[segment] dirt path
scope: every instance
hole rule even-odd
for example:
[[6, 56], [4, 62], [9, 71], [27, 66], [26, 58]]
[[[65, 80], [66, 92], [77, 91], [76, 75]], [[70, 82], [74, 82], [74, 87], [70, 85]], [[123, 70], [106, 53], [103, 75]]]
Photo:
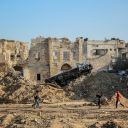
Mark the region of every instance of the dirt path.
[[[99, 125], [110, 120], [111, 120], [115, 121], [119, 123], [123, 123], [124, 127], [123, 125], [124, 128], [128, 128], [128, 109], [126, 108], [122, 108], [120, 105], [118, 109], [113, 108], [115, 107], [106, 106], [102, 106], [101, 110], [96, 107], [98, 106], [84, 106], [85, 102], [66, 102], [68, 103], [49, 104], [41, 104], [41, 107], [38, 109], [33, 109], [30, 104], [1, 104], [0, 107], [0, 116], [2, 121], [2, 117], [6, 115], [11, 114], [13, 115], [13, 120], [12, 118], [13, 123], [10, 122], [10, 126], [9, 127], [11, 128], [11, 124], [12, 126], [12, 128], [14, 127], [13, 125], [17, 125], [18, 127], [19, 128], [29, 127], [30, 128], [55, 128], [53, 127], [60, 128], [87, 128], [85, 127], [89, 128], [89, 127], [97, 122], [100, 124]], [[22, 120], [22, 122], [18, 123], [17, 124], [17, 119], [20, 115], [20, 120]], [[35, 122], [34, 127], [32, 126], [33, 122]], [[24, 123], [25, 120], [26, 123]], [[42, 123], [43, 121], [43, 125]]]

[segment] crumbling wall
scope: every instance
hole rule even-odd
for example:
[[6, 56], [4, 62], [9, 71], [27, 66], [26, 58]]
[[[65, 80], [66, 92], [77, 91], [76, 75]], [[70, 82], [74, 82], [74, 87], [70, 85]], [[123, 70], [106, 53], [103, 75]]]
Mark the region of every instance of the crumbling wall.
[[[10, 40], [1, 39], [0, 42], [0, 64], [6, 63], [4, 64], [11, 68], [17, 65], [23, 65], [28, 56], [28, 47], [27, 43], [22, 42], [18, 41]], [[1, 66], [0, 68], [2, 68]]]
[[111, 58], [112, 57], [108, 54], [105, 54], [105, 55], [98, 58], [90, 59], [88, 59], [89, 63], [91, 63], [93, 66], [93, 70], [92, 71], [94, 72], [99, 70], [99, 71], [104, 69], [108, 70], [109, 66], [111, 66], [111, 61], [112, 63]]
[[41, 78], [41, 82], [48, 77], [52, 76], [61, 72], [62, 70], [63, 65], [67, 64], [71, 68], [76, 66], [76, 63], [81, 63], [81, 61], [83, 61], [82, 57], [83, 57], [82, 53], [83, 39], [81, 39], [77, 38], [76, 43], [73, 44], [68, 38], [50, 38], [38, 37], [34, 39], [32, 39], [31, 46], [29, 53], [28, 62], [25, 67], [24, 70], [25, 73], [27, 78], [37, 81], [37, 74], [39, 74]]
[[118, 57], [118, 46], [116, 41], [107, 41], [109, 42], [101, 41], [97, 41], [93, 40], [95, 41], [88, 41], [87, 44], [87, 58], [89, 59], [96, 58], [102, 55], [103, 54], [99, 55], [101, 54], [96, 54], [97, 50], [102, 50], [100, 51], [105, 50], [106, 50], [108, 54], [110, 54], [112, 56]]
[[44, 81], [45, 78], [49, 77], [49, 58], [48, 43], [47, 44], [48, 40], [49, 39], [44, 40], [39, 40], [40, 41], [42, 42], [38, 42], [38, 41], [37, 39], [37, 44], [34, 39], [34, 43], [32, 39], [32, 44], [29, 52], [29, 56], [26, 64], [24, 67], [24, 73], [26, 78], [29, 79], [33, 80], [34, 81], [40, 82]]
[[59, 38], [61, 39], [55, 38], [50, 38], [48, 42], [49, 46], [49, 56], [50, 60], [49, 58], [50, 72], [50, 76], [52, 76], [61, 72], [63, 71], [61, 70], [64, 64], [69, 65], [70, 68], [68, 69], [75, 67], [77, 63], [82, 63], [84, 61], [83, 58], [83, 53], [82, 48], [84, 41], [83, 39], [79, 38], [76, 39], [75, 43], [72, 43], [69, 39], [65, 38]]
[[104, 40], [106, 41], [99, 40], [101, 41], [95, 40], [90, 40], [88, 41], [87, 42], [87, 54], [86, 56], [89, 61], [93, 66], [95, 71], [101, 69], [111, 66], [113, 61], [116, 61], [119, 56], [121, 56], [121, 50], [125, 48], [125, 42], [123, 42], [119, 40]]
[[[118, 53], [119, 49], [121, 49], [125, 47], [124, 42], [120, 42], [119, 40], [112, 40], [98, 41], [93, 40], [93, 41], [83, 39], [82, 37], [76, 38], [76, 40], [73, 44], [68, 38], [50, 38], [38, 37], [34, 39], [32, 39], [31, 48], [29, 54], [28, 64], [25, 68], [24, 72], [26, 72], [26, 77], [29, 76], [28, 78], [32, 78], [33, 80], [37, 80], [37, 74], [41, 75], [42, 81], [46, 78], [52, 76], [56, 75], [62, 71], [62, 67], [66, 64], [67, 65], [71, 68], [75, 67], [77, 63], [82, 63], [88, 60], [93, 65], [94, 69], [94, 70], [98, 70], [107, 66], [110, 65], [111, 61], [114, 57], [118, 57], [119, 51]], [[41, 58], [37, 57], [41, 56]]]

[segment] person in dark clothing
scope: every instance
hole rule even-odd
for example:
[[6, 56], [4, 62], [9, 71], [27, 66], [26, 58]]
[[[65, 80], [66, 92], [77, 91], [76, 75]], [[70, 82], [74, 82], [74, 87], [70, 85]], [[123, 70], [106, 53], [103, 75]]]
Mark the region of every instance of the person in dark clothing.
[[39, 96], [39, 91], [37, 90], [34, 95], [34, 105], [33, 103], [32, 107], [37, 108], [39, 108], [40, 97]]
[[99, 110], [101, 107], [101, 99], [102, 95], [98, 94], [96, 95], [97, 99], [97, 103]]

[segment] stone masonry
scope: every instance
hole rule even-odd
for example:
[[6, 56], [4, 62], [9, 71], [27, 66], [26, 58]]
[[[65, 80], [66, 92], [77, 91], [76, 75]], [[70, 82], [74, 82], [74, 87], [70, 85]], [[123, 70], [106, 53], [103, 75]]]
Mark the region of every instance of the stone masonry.
[[82, 53], [82, 46], [84, 42], [84, 40], [79, 38], [78, 37], [74, 43], [72, 43], [69, 39], [65, 38], [58, 39], [56, 38], [49, 38], [37, 37], [36, 39], [32, 39], [31, 47], [29, 52], [28, 63], [25, 67], [24, 72], [26, 78], [34, 80], [40, 82], [41, 80], [41, 82], [48, 77], [52, 76], [59, 73], [72, 68], [76, 66], [77, 63], [81, 63], [84, 61]]
[[[15, 70], [20, 71], [21, 71], [26, 60], [28, 56], [28, 47], [27, 43], [18, 41], [10, 40], [1, 39], [0, 42], [0, 70], [6, 70], [6, 66], [7, 67], [11, 68], [15, 68]], [[5, 68], [3, 68], [4, 66]]]
[[113, 38], [110, 40], [91, 40], [85, 39], [81, 37], [77, 38], [74, 42], [71, 41], [67, 38], [45, 38], [41, 36], [31, 40], [31, 45], [29, 51], [27, 43], [17, 41], [0, 39], [0, 64], [1, 68], [0, 69], [2, 69], [6, 70], [5, 65], [9, 65], [8, 66], [13, 68], [18, 71], [22, 71], [23, 74], [26, 79], [30, 79], [34, 81], [37, 83], [43, 82], [46, 78], [71, 69], [77, 66], [78, 63], [81, 63], [88, 62], [92, 64], [94, 68], [93, 72], [94, 71], [111, 68], [116, 61], [118, 57], [124, 58], [128, 58], [128, 47], [126, 42], [125, 41]]
[[77, 63], [82, 63], [87, 61], [93, 65], [94, 69], [94, 71], [102, 69], [111, 67], [113, 63], [115, 63], [117, 58], [122, 55], [123, 54], [121, 54], [124, 49], [126, 49], [126, 43], [123, 41], [118, 39], [104, 40], [99, 40], [101, 41], [95, 40], [91, 40], [83, 39], [82, 37], [78, 38], [76, 38], [75, 42], [71, 42], [69, 39], [65, 38], [50, 38], [38, 37], [34, 39], [32, 39], [30, 51], [29, 52], [28, 63], [24, 69], [25, 73], [24, 73], [28, 79], [31, 79], [38, 82], [41, 82], [48, 77], [53, 76], [59, 73], [70, 69], [76, 67]]
[[105, 41], [97, 40], [90, 40], [85, 43], [87, 43], [86, 46], [87, 50], [86, 57], [89, 62], [93, 65], [95, 71], [96, 70], [97, 70], [105, 68], [112, 67], [112, 64], [114, 64], [118, 58], [122, 56], [122, 53], [125, 49], [126, 51], [126, 45], [125, 41], [117, 39], [112, 39], [110, 40], [103, 40]]

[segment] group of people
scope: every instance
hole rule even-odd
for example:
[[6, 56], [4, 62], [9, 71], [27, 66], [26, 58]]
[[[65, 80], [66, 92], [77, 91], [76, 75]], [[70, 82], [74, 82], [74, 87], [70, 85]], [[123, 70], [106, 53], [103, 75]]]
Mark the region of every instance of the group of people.
[[[39, 92], [37, 89], [34, 94], [34, 104], [33, 102], [32, 107], [37, 108], [39, 108], [39, 104], [41, 100], [41, 98], [39, 96]], [[121, 102], [121, 95], [118, 89], [115, 93], [115, 99], [116, 99], [115, 103], [115, 107], [118, 108], [118, 104], [120, 103], [120, 105], [124, 106]], [[98, 94], [96, 95], [97, 99], [97, 103], [99, 110], [101, 107], [101, 98], [103, 97], [102, 93], [100, 94]], [[120, 79], [121, 84], [123, 81], [124, 83], [125, 76], [122, 76]], [[126, 88], [128, 92], [128, 83], [127, 81], [127, 85]], [[83, 64], [81, 67], [82, 69]]]
[[[41, 98], [39, 96], [39, 92], [37, 89], [34, 95], [34, 103], [32, 105], [33, 108], [39, 108], [39, 103], [41, 100]], [[115, 94], [115, 95], [116, 100], [115, 105], [117, 109], [119, 103], [123, 106], [121, 103], [121, 95], [119, 91], [117, 90]], [[99, 110], [101, 107], [101, 100], [102, 94], [98, 94], [96, 95], [97, 99], [97, 103]]]
[[[115, 98], [116, 100], [115, 105], [117, 109], [119, 102], [120, 104], [120, 105], [124, 106], [121, 102], [121, 95], [119, 91], [117, 90], [115, 93]], [[96, 95], [97, 99], [97, 103], [99, 110], [101, 107], [101, 100], [102, 94], [98, 94]]]

